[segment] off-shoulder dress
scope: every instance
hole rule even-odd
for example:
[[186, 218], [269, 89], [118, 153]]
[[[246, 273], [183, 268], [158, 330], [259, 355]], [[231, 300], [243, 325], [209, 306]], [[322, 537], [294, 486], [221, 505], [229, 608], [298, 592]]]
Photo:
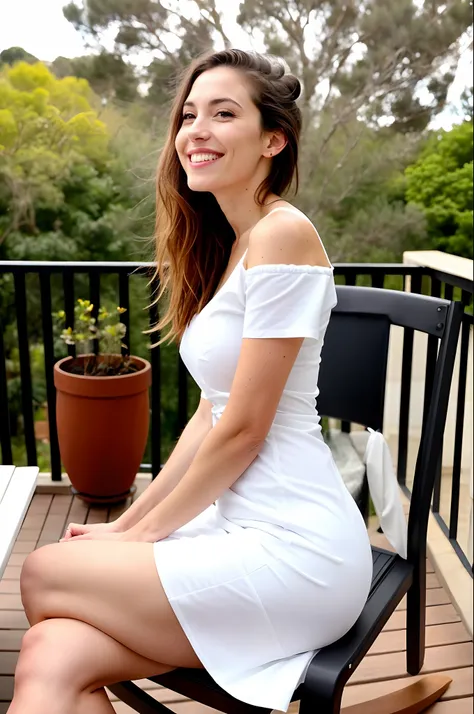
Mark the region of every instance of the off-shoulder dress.
[[271, 428], [257, 457], [233, 485], [213, 504], [189, 523], [153, 545], [156, 567], [167, 597], [191, 645], [213, 679], [234, 697], [251, 704], [287, 712], [293, 692], [302, 680], [316, 651], [341, 637], [356, 621], [368, 597], [372, 574], [372, 556], [365, 524], [339, 473], [321, 433], [320, 420], [315, 405], [321, 349], [332, 309], [337, 301], [332, 267], [283, 264], [260, 265], [244, 269], [244, 255], [224, 284], [188, 326], [180, 346], [181, 356], [212, 408], [214, 426], [225, 410], [239, 357], [242, 339], [300, 337], [304, 340], [285, 387]]

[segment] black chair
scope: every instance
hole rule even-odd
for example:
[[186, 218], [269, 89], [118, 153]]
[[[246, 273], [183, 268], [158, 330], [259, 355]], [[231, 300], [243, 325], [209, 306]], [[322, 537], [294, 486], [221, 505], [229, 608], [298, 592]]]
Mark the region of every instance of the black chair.
[[[320, 651], [311, 662], [305, 680], [294, 693], [292, 701], [300, 701], [300, 714], [339, 714], [343, 688], [406, 593], [407, 596], [407, 671], [414, 676], [423, 666], [425, 646], [426, 542], [430, 504], [441, 451], [451, 382], [462, 312], [462, 305], [445, 300], [390, 290], [344, 286], [337, 288], [338, 302], [330, 321], [323, 350], [320, 378], [319, 412], [327, 416], [382, 430], [390, 325], [404, 326], [406, 345], [412, 344], [414, 330], [431, 336], [439, 347], [432, 381], [431, 397], [424, 422], [417, 457], [408, 524], [408, 560], [384, 549], [373, 548], [374, 571], [371, 591], [366, 605], [356, 624], [343, 638]], [[150, 679], [182, 695], [228, 714], [270, 714], [271, 710], [247, 704], [235, 699], [217, 685], [206, 671], [193, 669], [178, 669]], [[449, 684], [449, 678], [440, 678], [420, 686], [411, 685], [412, 693], [404, 691], [350, 709], [351, 714], [379, 714], [404, 710], [413, 714], [424, 709], [439, 697]], [[170, 714], [170, 710], [129, 681], [108, 687], [114, 694], [141, 714]]]

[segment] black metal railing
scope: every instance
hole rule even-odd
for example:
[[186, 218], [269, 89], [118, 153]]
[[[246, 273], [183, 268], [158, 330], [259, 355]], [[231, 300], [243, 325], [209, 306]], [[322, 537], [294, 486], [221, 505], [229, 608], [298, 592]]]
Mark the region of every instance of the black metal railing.
[[[16, 327], [21, 389], [21, 409], [24, 445], [28, 465], [37, 465], [30, 344], [30, 333], [39, 331], [44, 348], [44, 370], [48, 411], [50, 466], [53, 481], [61, 480], [61, 461], [56, 426], [56, 398], [53, 377], [53, 366], [57, 358], [51, 313], [53, 308], [52, 281], [60, 279], [60, 286], [55, 285], [55, 301], [65, 310], [67, 325], [73, 326], [77, 276], [83, 276], [83, 286], [96, 311], [101, 303], [103, 281], [115, 280], [119, 304], [127, 309], [120, 318], [127, 328], [129, 352], [135, 348], [130, 342], [131, 312], [130, 286], [132, 280], [141, 280], [144, 304], [149, 303], [146, 319], [148, 326], [156, 325], [159, 308], [152, 302], [158, 287], [153, 278], [153, 264], [113, 262], [56, 262], [0, 261], [0, 443], [3, 463], [13, 463], [12, 440], [3, 331], [13, 321]], [[465, 567], [472, 573], [472, 567], [458, 541], [458, 528], [469, 340], [473, 322], [472, 309], [473, 283], [467, 279], [424, 267], [396, 264], [335, 264], [336, 283], [351, 285], [370, 285], [377, 288], [387, 287], [459, 300], [466, 305], [458, 354], [458, 382], [452, 386], [456, 394], [456, 417], [452, 466], [452, 486], [449, 518], [445, 519], [440, 513], [441, 485], [441, 460], [439, 464], [432, 506], [433, 513]], [[397, 478], [403, 487], [408, 488], [407, 478], [414, 337], [413, 331], [405, 329], [401, 375], [397, 465]], [[150, 463], [143, 463], [140, 470], [151, 472], [153, 478], [160, 472], [162, 460], [162, 398], [163, 380], [161, 364], [163, 348], [159, 345], [148, 351], [152, 371], [150, 440], [148, 450]], [[177, 355], [175, 361], [176, 395], [175, 417], [172, 438], [178, 438], [189, 417], [189, 386], [187, 370]], [[428, 338], [424, 389], [423, 422], [427, 415], [437, 352], [437, 338]], [[35, 277], [39, 298], [35, 314], [40, 315], [41, 327], [30, 324], [28, 312], [30, 288], [27, 284], [31, 276]], [[153, 346], [159, 341], [159, 333], [152, 332], [149, 340]], [[351, 425], [344, 424], [343, 429], [349, 432]], [[69, 354], [74, 354], [74, 347], [68, 347]]]
[[[56, 425], [56, 397], [53, 374], [53, 367], [56, 360], [53, 331], [51, 280], [54, 275], [60, 275], [62, 282], [63, 306], [66, 316], [66, 325], [74, 327], [75, 276], [82, 274], [88, 277], [88, 297], [94, 305], [94, 312], [97, 313], [101, 300], [101, 276], [116, 276], [118, 284], [118, 304], [127, 310], [119, 318], [127, 327], [128, 350], [133, 349], [130, 340], [130, 279], [132, 275], [146, 280], [149, 288], [149, 326], [153, 326], [158, 320], [157, 306], [152, 304], [157, 288], [153, 276], [154, 264], [79, 262], [36, 263], [25, 261], [14, 262], [4, 261], [0, 263], [0, 276], [12, 275], [14, 289], [13, 294], [20, 367], [23, 433], [28, 465], [37, 465], [29, 342], [26, 277], [30, 274], [38, 276], [44, 351], [44, 368], [48, 414], [51, 474], [53, 481], [61, 481], [61, 463]], [[152, 371], [151, 410], [151, 431], [155, 437], [151, 440], [151, 464], [143, 464], [142, 468], [149, 470], [156, 476], [160, 469], [160, 446], [161, 442], [160, 397], [160, 345], [149, 352]], [[2, 315], [0, 311], [0, 443], [2, 450], [2, 463], [9, 463], [13, 461], [3, 334]], [[150, 342], [155, 345], [159, 340], [159, 334], [155, 332], [150, 335]], [[75, 345], [68, 346], [69, 355], [75, 355]]]

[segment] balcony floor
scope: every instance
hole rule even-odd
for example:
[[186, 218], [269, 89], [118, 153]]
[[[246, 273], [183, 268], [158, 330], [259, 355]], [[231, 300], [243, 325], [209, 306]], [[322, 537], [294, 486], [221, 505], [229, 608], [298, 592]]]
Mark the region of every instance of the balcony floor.
[[[117, 506], [110, 509], [89, 508], [81, 501], [68, 495], [36, 494], [32, 502], [0, 585], [0, 714], [6, 713], [12, 694], [14, 673], [22, 636], [28, 625], [22, 606], [19, 591], [19, 580], [21, 567], [28, 553], [41, 546], [58, 540], [68, 522], [98, 522], [117, 517], [124, 507]], [[454, 680], [441, 700], [426, 711], [432, 714], [470, 714], [473, 710], [473, 658], [471, 638], [428, 562], [427, 567], [427, 648], [423, 673], [446, 672]], [[399, 688], [407, 683], [404, 648], [405, 636], [405, 610], [402, 602], [351, 679], [345, 691], [343, 704], [348, 705], [371, 699]], [[177, 714], [213, 714], [214, 710], [186, 699], [144, 679], [140, 684]], [[132, 714], [133, 710], [110, 695], [117, 714]], [[379, 546], [383, 537], [374, 532], [371, 537]], [[290, 710], [291, 714], [298, 713], [298, 704], [294, 703]]]

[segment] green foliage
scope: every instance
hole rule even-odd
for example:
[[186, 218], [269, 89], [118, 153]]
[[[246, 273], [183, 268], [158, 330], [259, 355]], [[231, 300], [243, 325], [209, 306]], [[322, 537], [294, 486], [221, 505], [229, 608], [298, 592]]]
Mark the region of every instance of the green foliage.
[[106, 125], [98, 117], [91, 104], [93, 97], [87, 81], [73, 77], [58, 79], [41, 63], [31, 65], [22, 62], [3, 70], [0, 75], [0, 237], [0, 257], [16, 259], [112, 259], [126, 256], [128, 218], [126, 186], [120, 186], [114, 173], [114, 157], [109, 153], [110, 136]]
[[448, 131], [439, 132], [431, 138], [418, 161], [406, 169], [406, 194], [407, 200], [421, 207], [426, 217], [431, 247], [469, 258], [473, 258], [473, 136], [471, 122], [466, 122]]
[[30, 63], [35, 63], [39, 60], [21, 47], [13, 46], [0, 52], [0, 69], [3, 64], [11, 65], [17, 62], [22, 61]]
[[464, 118], [464, 119], [473, 122], [473, 87], [471, 86], [463, 91], [461, 98], [461, 106]]
[[[22, 420], [21, 383], [19, 350], [17, 346], [10, 350], [6, 360], [7, 382], [9, 414], [10, 418], [10, 429], [13, 437], [18, 436], [22, 433]], [[30, 346], [30, 358], [32, 381], [32, 390], [33, 408], [34, 412], [40, 409], [46, 400], [46, 383], [44, 373], [44, 349], [42, 343], [36, 343]]]
[[310, 216], [318, 228], [333, 262], [401, 262], [403, 251], [423, 246], [425, 234], [425, 219], [420, 209], [412, 205], [406, 206], [403, 171], [417, 156], [419, 143], [415, 138], [369, 128], [362, 122], [355, 120], [335, 130], [332, 142], [325, 143], [327, 125], [307, 131], [302, 145], [301, 188], [295, 203]]
[[[128, 348], [124, 341], [126, 333], [126, 326], [120, 320], [120, 315], [127, 311], [120, 306], [110, 310], [100, 305], [96, 318], [94, 311], [94, 305], [87, 299], [78, 299], [74, 309], [74, 323], [75, 327], [67, 326], [62, 329], [60, 337], [67, 346], [79, 345], [86, 358], [82, 361], [73, 363], [74, 373], [85, 374], [91, 376], [114, 376], [135, 371], [133, 364], [127, 356], [120, 356], [121, 348]], [[67, 325], [65, 310], [52, 313], [58, 323]], [[98, 355], [93, 355], [95, 343], [98, 348]]]
[[138, 98], [138, 79], [132, 66], [126, 63], [120, 55], [102, 50], [99, 54], [80, 57], [72, 59], [61, 57], [56, 58], [52, 64], [52, 69], [59, 78], [73, 76], [86, 79], [95, 93], [99, 95], [104, 101], [132, 102]]

